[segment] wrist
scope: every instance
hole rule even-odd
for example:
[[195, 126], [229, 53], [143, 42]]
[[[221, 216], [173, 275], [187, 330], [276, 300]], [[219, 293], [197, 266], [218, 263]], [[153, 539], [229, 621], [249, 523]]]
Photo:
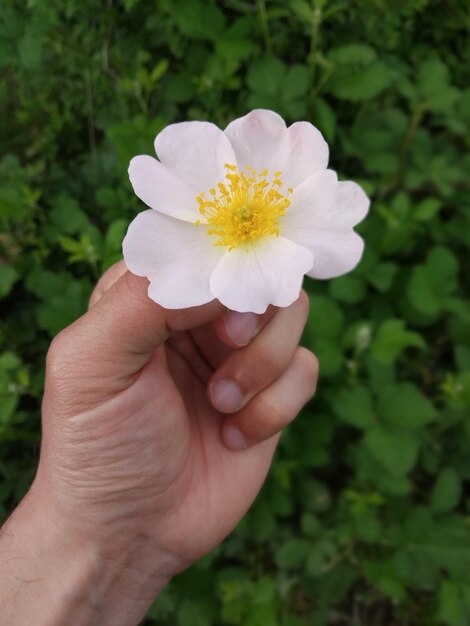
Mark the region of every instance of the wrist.
[[0, 626], [14, 625], [61, 626], [65, 623], [72, 623], [76, 626], [130, 626], [139, 623], [154, 599], [166, 584], [173, 573], [173, 561], [169, 555], [154, 553], [151, 563], [148, 557], [148, 547], [144, 536], [111, 538], [107, 542], [73, 532], [46, 502], [39, 499], [31, 491], [0, 531], [0, 550], [2, 557], [0, 568], [0, 604], [7, 609], [0, 618]]

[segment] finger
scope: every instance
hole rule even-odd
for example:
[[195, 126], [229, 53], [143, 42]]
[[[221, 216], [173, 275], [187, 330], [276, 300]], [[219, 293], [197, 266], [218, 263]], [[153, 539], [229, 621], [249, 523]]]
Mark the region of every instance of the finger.
[[264, 314], [246, 313], [240, 313], [228, 310], [211, 324], [195, 329], [191, 332], [194, 341], [203, 357], [214, 371], [225, 360], [234, 348], [239, 348], [248, 344], [260, 331], [273, 316], [277, 309], [270, 306]]
[[309, 303], [307, 295], [303, 292], [294, 303], [286, 308], [279, 309], [272, 319], [252, 342], [244, 348], [233, 351], [214, 374], [207, 389], [213, 406], [219, 411], [226, 413], [238, 412], [259, 392], [273, 383], [287, 368], [293, 357], [305, 325], [308, 315]]
[[264, 314], [250, 313], [241, 313], [229, 310], [222, 316], [216, 319], [214, 323], [214, 328], [217, 335], [220, 340], [229, 347], [236, 348], [247, 346], [276, 313], [277, 309], [270, 305]]
[[126, 272], [101, 298], [85, 315], [63, 331], [54, 342], [56, 349], [63, 355], [68, 353], [70, 372], [76, 371], [76, 364], [91, 374], [99, 372], [101, 377], [118, 380], [122, 385], [148, 362], [156, 348], [164, 343], [173, 331], [186, 330], [211, 321], [223, 312], [223, 306], [215, 300], [202, 306], [176, 310], [167, 310], [149, 299], [147, 294], [148, 286], [147, 280]]
[[250, 447], [270, 438], [278, 433], [295, 418], [306, 403], [312, 398], [315, 393], [318, 375], [318, 362], [315, 356], [308, 350], [302, 347], [298, 347], [290, 365], [284, 373], [270, 386], [256, 396], [242, 411], [227, 418], [223, 426], [222, 437], [225, 444], [230, 450], [240, 450]]
[[100, 278], [91, 295], [89, 302], [89, 308], [95, 305], [102, 297], [127, 270], [127, 267], [123, 259], [110, 267], [106, 271]]

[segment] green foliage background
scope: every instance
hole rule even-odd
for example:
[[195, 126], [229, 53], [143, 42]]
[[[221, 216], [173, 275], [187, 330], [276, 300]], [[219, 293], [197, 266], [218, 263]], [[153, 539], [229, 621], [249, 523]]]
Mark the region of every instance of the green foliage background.
[[318, 353], [322, 374], [317, 398], [283, 436], [277, 459], [260, 497], [238, 529], [219, 549], [172, 582], [152, 608], [145, 624], [192, 626], [228, 625], [261, 626], [470, 626], [470, 308], [468, 302], [470, 227], [470, 173], [469, 5], [459, 0], [152, 0], [0, 0], [0, 517], [5, 518], [27, 488], [37, 463], [44, 356], [51, 338], [85, 310], [88, 296], [98, 275], [120, 257], [120, 244], [128, 223], [143, 207], [133, 195], [125, 170], [132, 155], [152, 152], [153, 137], [165, 124], [186, 119], [207, 119], [221, 125], [257, 106], [275, 109], [289, 121], [308, 119], [320, 128], [331, 145], [331, 165], [342, 177], [359, 181], [374, 199], [370, 216], [359, 229], [366, 241], [366, 256], [353, 274], [325, 283], [308, 281], [312, 307], [304, 342]]

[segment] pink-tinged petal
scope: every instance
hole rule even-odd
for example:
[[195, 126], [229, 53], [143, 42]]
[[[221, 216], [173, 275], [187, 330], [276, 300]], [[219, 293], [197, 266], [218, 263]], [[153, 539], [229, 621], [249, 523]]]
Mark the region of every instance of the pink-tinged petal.
[[367, 215], [370, 205], [370, 200], [361, 187], [357, 183], [350, 181], [338, 182], [337, 210], [334, 218], [335, 224], [342, 223], [353, 226], [362, 221]]
[[203, 304], [214, 299], [209, 286], [211, 275], [223, 255], [223, 249], [212, 245], [212, 238], [206, 235], [206, 226], [198, 226], [148, 210], [139, 214], [130, 225], [123, 243], [124, 259], [130, 271], [139, 276], [145, 276], [150, 280], [149, 297], [165, 308], [184, 308]]
[[251, 112], [245, 116], [237, 119], [230, 123], [224, 131], [230, 141], [236, 156], [239, 168], [242, 170], [248, 166], [258, 171], [267, 169], [271, 175], [280, 169], [279, 165], [285, 162], [288, 155], [288, 137], [285, 122], [279, 115], [271, 111], [259, 109]]
[[308, 272], [309, 276], [325, 279], [341, 275], [352, 270], [360, 260], [363, 252], [364, 244], [362, 238], [353, 231], [353, 226], [363, 219], [369, 207], [369, 199], [358, 185], [349, 181], [339, 183], [334, 172], [330, 170], [325, 170], [316, 173], [295, 190], [291, 199], [291, 204], [280, 224], [281, 235], [313, 251], [314, 263], [312, 270]]
[[195, 193], [185, 182], [167, 169], [153, 157], [142, 155], [132, 158], [129, 167], [129, 175], [135, 194], [150, 207], [161, 213], [180, 219], [193, 222], [201, 218]]
[[336, 173], [331, 170], [320, 170], [295, 189], [290, 199], [291, 203], [281, 221], [281, 234], [296, 241], [298, 236], [306, 236], [320, 225], [326, 225], [336, 211], [338, 184]]
[[291, 203], [282, 219], [281, 230], [282, 234], [296, 241], [300, 237], [299, 243], [303, 244], [304, 238], [312, 232], [321, 228], [342, 230], [351, 228], [362, 220], [367, 213], [370, 203], [368, 198], [359, 185], [350, 181], [338, 182], [336, 174], [333, 170], [323, 170], [316, 173], [296, 189], [291, 197]]
[[326, 231], [319, 231], [313, 234], [309, 248], [313, 251], [314, 257], [314, 264], [312, 269], [308, 273], [309, 276], [319, 279], [327, 279], [339, 276], [349, 272], [354, 269], [361, 259], [364, 248], [364, 243], [362, 238], [358, 234], [351, 230], [345, 231]]
[[210, 283], [212, 293], [229, 309], [241, 312], [263, 313], [270, 304], [282, 307], [288, 306], [298, 298], [301, 288], [303, 276], [312, 268], [313, 257], [310, 251], [282, 237], [267, 237], [248, 247], [239, 247], [225, 253], [213, 274]]
[[314, 126], [307, 122], [296, 122], [290, 126], [287, 130], [288, 143], [286, 160], [280, 164], [278, 169], [282, 171], [281, 177], [285, 184], [290, 187], [295, 187], [307, 179], [319, 170], [325, 170], [328, 164], [329, 154], [329, 148], [320, 131]]
[[203, 192], [208, 192], [212, 188], [216, 188], [218, 183], [226, 182], [225, 177], [227, 173], [224, 165], [228, 163], [236, 166], [236, 158], [230, 142], [222, 130], [212, 123], [206, 122], [194, 121], [192, 122], [183, 122], [170, 125], [158, 134], [155, 140], [155, 149], [158, 157], [165, 166], [189, 185], [193, 190], [196, 196]]
[[234, 121], [224, 130], [231, 142], [235, 152], [239, 166], [243, 168], [249, 166], [259, 171], [266, 169], [272, 174], [280, 169], [282, 173], [281, 177], [286, 187], [295, 187], [319, 170], [323, 170], [327, 167], [329, 155], [328, 146], [319, 130], [307, 122], [296, 122], [287, 129], [283, 119], [276, 113], [266, 110], [255, 110], [247, 115]]

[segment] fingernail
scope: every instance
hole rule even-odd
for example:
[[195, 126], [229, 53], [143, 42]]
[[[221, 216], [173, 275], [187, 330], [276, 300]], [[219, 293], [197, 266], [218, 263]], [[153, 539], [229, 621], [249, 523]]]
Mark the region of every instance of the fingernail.
[[224, 317], [225, 330], [230, 339], [237, 345], [242, 346], [247, 345], [256, 334], [259, 328], [260, 322], [260, 318], [257, 314], [249, 312], [245, 313], [241, 313], [234, 311], [229, 311]]
[[243, 396], [241, 391], [237, 385], [229, 380], [222, 379], [216, 382], [211, 386], [210, 391], [213, 405], [218, 410], [222, 412], [235, 412], [241, 405], [243, 400]]
[[237, 427], [232, 425], [227, 425], [223, 431], [223, 438], [226, 445], [231, 449], [235, 451], [243, 450], [247, 448], [247, 444], [245, 438]]

